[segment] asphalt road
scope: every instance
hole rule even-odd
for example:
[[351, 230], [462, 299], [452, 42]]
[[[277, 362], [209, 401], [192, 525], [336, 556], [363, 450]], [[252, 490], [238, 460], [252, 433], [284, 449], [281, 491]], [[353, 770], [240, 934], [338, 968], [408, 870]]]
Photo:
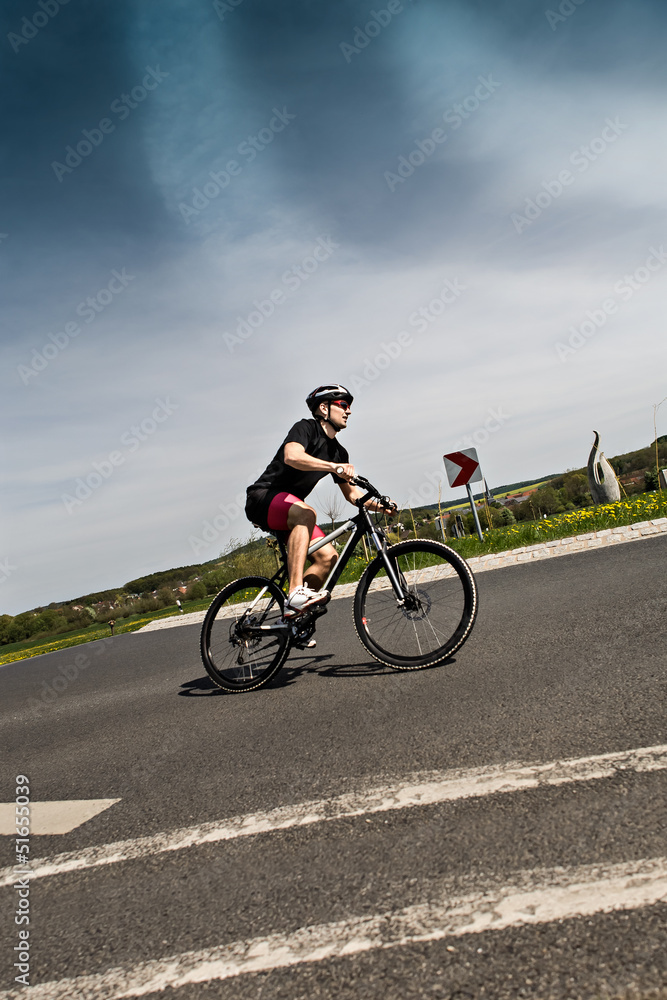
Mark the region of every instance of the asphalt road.
[[[214, 690], [199, 661], [198, 626], [124, 635], [1, 668], [3, 744], [7, 747], [3, 801], [13, 800], [15, 774], [28, 774], [33, 801], [116, 798], [121, 801], [67, 835], [32, 837], [31, 859], [132, 839], [400, 782], [413, 773], [496, 767], [512, 762], [547, 763], [667, 744], [665, 713], [667, 679], [665, 575], [666, 539], [657, 538], [479, 575], [480, 614], [472, 636], [451, 662], [409, 675], [382, 667], [370, 658], [353, 633], [350, 600], [334, 601], [318, 625], [316, 654], [296, 650], [269, 688], [235, 697]], [[622, 770], [609, 777], [347, 817], [191, 847], [37, 879], [31, 884], [31, 985], [69, 979], [235, 942], [378, 915], [515, 882], [531, 873], [595, 866], [594, 870], [667, 855], [667, 771]], [[667, 896], [651, 905], [370, 948], [359, 953], [166, 989], [175, 999], [228, 998], [518, 998], [667, 997]], [[5, 921], [2, 991], [12, 987], [14, 889], [1, 888]], [[40, 700], [65, 667], [71, 678], [49, 705]], [[70, 997], [118, 995], [81, 984], [68, 987]], [[14, 864], [13, 841], [3, 836], [1, 868]], [[89, 663], [72, 670], [75, 654], [84, 652]]]

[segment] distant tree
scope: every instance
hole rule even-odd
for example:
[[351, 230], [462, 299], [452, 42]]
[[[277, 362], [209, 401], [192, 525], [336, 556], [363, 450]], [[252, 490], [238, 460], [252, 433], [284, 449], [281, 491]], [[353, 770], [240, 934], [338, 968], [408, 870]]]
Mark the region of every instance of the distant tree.
[[512, 511], [517, 522], [528, 521], [536, 519], [537, 513], [530, 497], [512, 507]]
[[173, 591], [167, 587], [161, 587], [157, 593], [156, 598], [161, 607], [166, 607], [175, 604], [175, 597]]
[[33, 624], [31, 628], [31, 634], [43, 632], [54, 632], [66, 630], [70, 627], [64, 615], [50, 606], [33, 620]]
[[571, 501], [575, 506], [584, 502], [588, 493], [588, 484], [587, 477], [584, 473], [578, 472], [569, 472], [564, 477], [563, 488], [566, 495], [566, 504]]
[[322, 511], [331, 523], [331, 531], [333, 531], [335, 526], [335, 521], [339, 519], [344, 509], [344, 500], [340, 491], [335, 491], [328, 494], [320, 504]]
[[202, 582], [206, 588], [207, 594], [214, 594], [221, 590], [227, 583], [231, 582], [232, 576], [221, 569], [206, 574], [202, 579]]
[[658, 489], [659, 485], [659, 475], [657, 469], [652, 468], [645, 471], [644, 476], [644, 486], [646, 491], [650, 491]]
[[207, 594], [207, 590], [205, 584], [201, 581], [196, 581], [188, 587], [186, 595], [186, 600], [197, 600], [206, 598]]
[[494, 506], [492, 509], [492, 522], [494, 527], [502, 527], [516, 523], [516, 518], [509, 508], [502, 506], [498, 507]]
[[75, 609], [70, 606], [65, 606], [61, 612], [71, 629], [78, 629], [87, 627], [91, 622], [91, 618], [86, 609], [84, 608]]
[[556, 492], [551, 486], [545, 486], [537, 491], [533, 496], [533, 505], [539, 515], [545, 514], [550, 515], [564, 509]]
[[7, 637], [10, 628], [14, 621], [14, 617], [4, 614], [0, 616], [0, 644], [4, 644], [10, 641]]
[[421, 538], [436, 540], [443, 540], [439, 530], [434, 521], [425, 521], [420, 528], [418, 533]]

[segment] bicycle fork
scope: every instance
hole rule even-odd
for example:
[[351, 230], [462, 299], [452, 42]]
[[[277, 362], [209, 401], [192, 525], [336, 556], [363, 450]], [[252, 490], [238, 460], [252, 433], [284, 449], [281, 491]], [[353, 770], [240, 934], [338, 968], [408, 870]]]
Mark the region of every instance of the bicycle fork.
[[388, 577], [391, 583], [398, 605], [404, 606], [408, 589], [406, 581], [398, 567], [393, 564], [387, 555], [386, 546], [386, 539], [382, 538], [373, 527], [369, 533], [370, 538], [383, 562]]

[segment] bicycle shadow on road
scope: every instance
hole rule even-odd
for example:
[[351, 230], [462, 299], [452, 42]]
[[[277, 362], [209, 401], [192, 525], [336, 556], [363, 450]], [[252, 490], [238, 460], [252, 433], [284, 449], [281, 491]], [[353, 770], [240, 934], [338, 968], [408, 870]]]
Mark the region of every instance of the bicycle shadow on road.
[[[322, 673], [318, 668], [320, 662], [331, 659], [334, 654], [306, 654], [300, 657], [293, 655], [288, 662], [271, 681], [253, 693], [259, 694], [263, 690], [269, 690], [289, 686], [303, 673]], [[178, 695], [184, 697], [195, 697], [224, 695], [229, 693], [217, 687], [207, 674], [189, 681], [182, 682]]]
[[224, 695], [226, 692], [216, 686], [206, 674], [204, 676], [196, 678], [190, 681], [186, 681], [181, 684], [181, 689], [177, 692], [179, 696], [187, 697], [206, 696]]
[[[269, 691], [290, 686], [298, 680], [301, 675], [312, 674], [335, 679], [352, 679], [404, 675], [411, 671], [398, 671], [373, 660], [349, 664], [339, 664], [323, 665], [329, 660], [333, 658], [333, 654], [309, 654], [304, 652], [301, 656], [293, 655], [270, 682], [252, 693], [259, 695], [263, 691]], [[208, 676], [208, 674], [182, 683], [177, 695], [187, 697], [223, 696], [229, 693], [217, 687]], [[443, 662], [420, 668], [419, 674], [443, 667]], [[450, 658], [444, 662], [449, 667], [456, 662], [456, 658]]]

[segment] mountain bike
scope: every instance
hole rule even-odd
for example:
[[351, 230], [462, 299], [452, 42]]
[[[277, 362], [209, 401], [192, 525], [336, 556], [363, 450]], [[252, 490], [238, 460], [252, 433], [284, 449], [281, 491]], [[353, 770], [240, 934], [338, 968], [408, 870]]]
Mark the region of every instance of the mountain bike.
[[[361, 575], [354, 594], [353, 619], [358, 638], [370, 654], [382, 664], [401, 670], [418, 670], [445, 661], [465, 643], [473, 627], [479, 605], [475, 579], [466, 561], [445, 543], [418, 538], [389, 545], [385, 531], [364, 504], [370, 499], [378, 501], [387, 512], [396, 508], [362, 476], [350, 481], [367, 492], [355, 502], [360, 513], [308, 547], [309, 555], [349, 531], [351, 533], [322, 588], [330, 593], [334, 589], [358, 543], [365, 537], [376, 554]], [[201, 654], [206, 671], [217, 686], [232, 694], [252, 691], [266, 684], [278, 673], [294, 646], [302, 646], [311, 638], [318, 618], [327, 612], [327, 604], [320, 604], [284, 621], [283, 614], [288, 579], [285, 540], [287, 532], [275, 532], [281, 556], [278, 569], [272, 578], [251, 575], [230, 583], [215, 597], [206, 615], [201, 634]]]

